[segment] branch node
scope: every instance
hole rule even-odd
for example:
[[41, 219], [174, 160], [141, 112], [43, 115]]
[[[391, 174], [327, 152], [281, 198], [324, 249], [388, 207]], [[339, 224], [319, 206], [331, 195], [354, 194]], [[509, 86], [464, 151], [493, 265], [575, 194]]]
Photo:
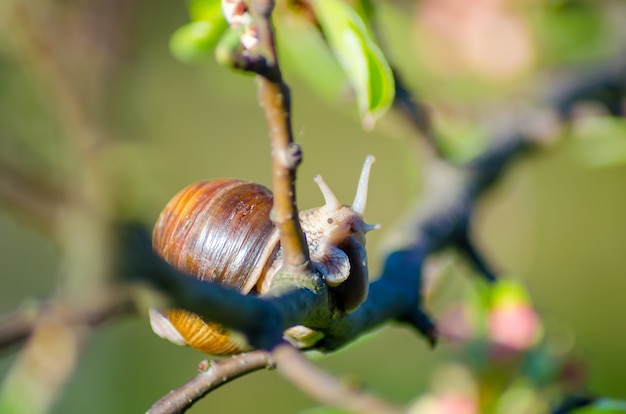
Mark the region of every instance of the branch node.
[[415, 308], [403, 317], [398, 319], [399, 322], [407, 323], [415, 328], [428, 342], [431, 348], [433, 348], [438, 344], [439, 334], [436, 325], [428, 314], [423, 310], [419, 308]]
[[469, 227], [469, 220], [464, 223], [462, 231], [456, 243], [457, 248], [464, 254], [475, 271], [487, 281], [491, 283], [497, 281], [497, 272], [494, 271], [493, 268], [475, 246], [475, 243], [471, 239]]

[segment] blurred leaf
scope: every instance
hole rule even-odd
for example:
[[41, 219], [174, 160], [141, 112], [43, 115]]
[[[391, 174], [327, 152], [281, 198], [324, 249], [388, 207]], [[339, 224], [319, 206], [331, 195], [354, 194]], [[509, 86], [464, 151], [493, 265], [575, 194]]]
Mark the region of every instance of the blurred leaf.
[[511, 279], [506, 279], [502, 278], [495, 283], [491, 294], [491, 306], [493, 307], [497, 306], [518, 305], [527, 305], [530, 301], [529, 296], [524, 287], [519, 283]]
[[602, 398], [597, 400], [592, 404], [583, 408], [571, 411], [572, 413], [579, 414], [609, 414], [616, 413], [614, 414], [622, 413], [626, 412], [626, 401], [616, 400], [606, 398]]
[[211, 54], [212, 50], [221, 34], [228, 28], [226, 22], [222, 17], [221, 21], [212, 22], [206, 21], [191, 22], [181, 27], [174, 32], [170, 39], [169, 47], [171, 52], [174, 57], [183, 62], [188, 63], [205, 57]]
[[189, 3], [189, 10], [190, 16], [192, 21], [207, 21], [212, 22], [216, 21], [219, 17], [223, 17], [221, 5], [221, 0], [191, 0]]
[[336, 102], [339, 95], [347, 84], [347, 77], [329, 49], [319, 30], [306, 20], [295, 15], [277, 14], [278, 19], [276, 27], [281, 57], [281, 65], [296, 72], [308, 85], [312, 89], [330, 102]]
[[228, 27], [228, 25], [223, 15], [220, 0], [191, 0], [189, 4], [189, 11], [192, 22], [184, 25], [176, 30], [171, 36], [169, 45], [172, 55], [180, 61], [187, 63], [201, 59], [209, 55], [220, 37]]
[[450, 160], [458, 162], [465, 162], [469, 161], [483, 152], [486, 148], [488, 144], [486, 131], [480, 125], [460, 120], [446, 120], [438, 125], [439, 129], [439, 143], [442, 150]]
[[588, 118], [576, 122], [573, 134], [575, 139], [575, 145], [574, 147], [575, 155], [580, 162], [589, 167], [599, 168], [626, 164], [626, 119], [607, 116], [598, 117]]
[[542, 405], [540, 397], [532, 385], [525, 378], [519, 378], [501, 392], [501, 394], [496, 400], [494, 414], [526, 413], [537, 412], [546, 412], [538, 408]]
[[538, 33], [543, 51], [544, 58], [550, 62], [581, 60], [597, 57], [603, 53], [612, 44], [607, 37], [611, 33], [607, 30], [607, 23], [604, 19], [602, 8], [593, 2], [585, 1], [560, 0], [560, 1], [545, 2], [545, 7], [542, 11], [540, 23], [538, 27]]
[[374, 19], [375, 7], [371, 0], [356, 0], [350, 3], [353, 9], [360, 17], [365, 24], [371, 36], [372, 35], [370, 22]]
[[316, 15], [330, 46], [346, 73], [355, 91], [363, 125], [367, 129], [372, 128], [377, 119], [384, 115], [393, 102], [395, 91], [395, 84], [391, 69], [382, 52], [371, 37], [361, 17], [349, 6], [341, 1], [333, 0], [315, 0], [313, 4]]

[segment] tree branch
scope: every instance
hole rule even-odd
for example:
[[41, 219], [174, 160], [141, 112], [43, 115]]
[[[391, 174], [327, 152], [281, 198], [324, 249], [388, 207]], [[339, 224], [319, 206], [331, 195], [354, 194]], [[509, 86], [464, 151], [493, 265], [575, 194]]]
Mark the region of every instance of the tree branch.
[[[421, 309], [422, 287], [422, 267], [426, 257], [443, 248], [464, 245], [463, 253], [469, 253], [475, 266], [482, 259], [468, 237], [467, 230], [476, 201], [500, 179], [517, 158], [539, 147], [545, 138], [545, 114], [530, 111], [521, 114], [508, 130], [492, 139], [492, 145], [481, 155], [466, 165], [457, 166], [434, 160], [424, 168], [429, 172], [431, 187], [421, 197], [423, 201], [411, 214], [408, 225], [402, 226], [413, 230], [409, 242], [387, 256], [381, 277], [370, 285], [370, 291], [367, 301], [355, 312], [340, 319], [325, 331], [325, 338], [317, 345], [324, 350], [334, 350], [390, 319], [406, 322], [419, 320], [421, 324], [411, 323], [428, 338], [432, 339], [424, 313], [420, 312], [419, 319], [414, 316], [415, 309]], [[562, 113], [582, 100], [594, 100], [607, 105], [614, 99], [615, 93], [626, 94], [626, 56], [622, 56], [580, 75], [555, 91], [547, 101], [547, 111], [556, 110]], [[493, 275], [492, 271], [484, 271], [484, 275], [491, 280]], [[444, 180], [440, 177], [446, 175], [451, 178]]]
[[390, 406], [384, 402], [359, 390], [352, 389], [319, 369], [306, 358], [300, 351], [287, 343], [283, 343], [275, 348], [271, 354], [264, 351], [254, 351], [233, 356], [227, 359], [208, 362], [208, 369], [202, 372], [182, 386], [172, 391], [160, 399], [148, 410], [146, 414], [158, 414], [181, 413], [185, 411], [211, 391], [239, 377], [265, 368], [272, 369], [276, 366], [279, 372], [309, 396], [324, 404], [357, 413], [399, 413], [400, 409]]
[[[443, 170], [453, 178], [443, 188], [436, 185], [422, 197], [426, 201], [413, 212], [411, 228], [414, 232], [409, 242], [388, 256], [380, 279], [372, 283], [368, 299], [356, 312], [338, 319], [324, 330], [325, 338], [317, 345], [323, 350], [337, 349], [374, 327], [389, 320], [408, 322], [434, 341], [434, 326], [422, 309], [422, 269], [424, 261], [433, 252], [449, 246], [461, 246], [477, 265], [483, 262], [467, 234], [476, 201], [500, 178], [517, 157], [536, 147], [541, 141], [531, 128], [539, 119], [526, 113], [517, 124], [500, 136], [496, 136], [491, 147], [481, 156], [464, 166], [451, 166], [436, 160], [427, 166], [437, 174]], [[246, 333], [252, 345], [264, 349], [271, 349], [280, 342], [284, 329], [304, 321], [317, 301], [319, 293], [308, 289], [300, 289], [272, 298], [245, 297], [225, 288], [200, 282], [174, 270], [153, 253], [148, 240], [144, 231], [134, 232], [125, 228], [119, 232], [123, 239], [116, 244], [121, 265], [118, 271], [126, 279], [147, 281], [171, 297], [174, 305], [188, 309], [210, 319]], [[261, 45], [270, 55], [262, 57], [266, 65], [258, 76], [259, 96], [270, 127], [272, 150], [276, 221], [280, 229], [286, 264], [297, 274], [308, 276], [308, 251], [300, 228], [295, 201], [295, 172], [300, 159], [299, 149], [293, 142], [290, 123], [290, 97], [277, 63], [270, 18], [273, 1], [253, 0], [252, 9], [256, 17]], [[362, 411], [374, 407], [376, 413], [396, 410], [372, 398], [337, 386], [336, 381], [312, 370], [301, 354], [291, 346], [280, 345], [274, 349], [274, 354], [284, 375], [320, 401], [352, 410]], [[624, 57], [617, 61], [575, 81], [560, 90], [547, 100], [548, 107], [567, 119], [575, 102], [587, 99], [600, 101], [615, 114], [617, 98], [623, 97], [626, 84]], [[172, 393], [173, 399], [198, 398], [219, 385], [203, 376]], [[6, 343], [13, 343], [29, 333], [28, 323], [17, 318], [6, 324]], [[267, 359], [246, 363], [229, 380], [267, 365]], [[28, 205], [29, 201], [11, 198], [13, 184], [0, 192], [7, 201]], [[81, 337], [78, 331], [72, 330], [70, 343], [78, 350]], [[217, 363], [218, 367], [236, 365], [237, 357]], [[416, 118], [416, 126], [425, 130], [429, 124]], [[408, 107], [412, 117], [419, 117], [418, 109]], [[86, 317], [80, 324], [91, 324], [92, 319]], [[223, 368], [216, 368], [217, 372], [230, 372]], [[68, 371], [59, 370], [61, 377]], [[483, 271], [486, 276], [494, 272]], [[73, 364], [73, 357], [67, 367]]]
[[424, 103], [417, 99], [416, 94], [411, 91], [405, 84], [398, 68], [392, 67], [395, 83], [395, 94], [392, 108], [404, 118], [413, 128], [419, 135], [421, 135], [438, 156], [445, 157], [436, 133], [432, 125], [431, 117], [428, 108]]
[[51, 314], [59, 315], [66, 323], [90, 326], [97, 326], [111, 319], [134, 312], [136, 308], [133, 292], [125, 287], [117, 289], [111, 289], [78, 305], [71, 305], [59, 299], [43, 303], [26, 303], [16, 310], [3, 316], [0, 320], [0, 350], [27, 340], [30, 336], [42, 315]]
[[309, 252], [298, 217], [298, 211], [296, 203], [295, 188], [296, 170], [301, 161], [301, 154], [300, 149], [293, 141], [290, 115], [291, 105], [290, 90], [283, 80], [276, 53], [274, 33], [271, 23], [271, 14], [274, 7], [274, 0], [251, 0], [250, 5], [251, 13], [256, 19], [256, 23], [259, 39], [259, 47], [267, 54], [271, 69], [257, 76], [259, 102], [265, 113], [270, 130], [274, 200], [274, 220], [279, 230], [285, 271], [292, 272], [307, 268], [305, 273], [314, 273], [310, 261]]
[[[535, 148], [542, 140], [541, 134], [544, 129], [533, 127], [533, 123], [542, 123], [544, 118], [521, 114], [519, 123], [501, 135], [495, 137], [491, 147], [480, 156], [464, 166], [456, 166], [434, 160], [427, 168], [432, 174], [429, 190], [422, 196], [423, 202], [413, 211], [410, 228], [414, 231], [410, 241], [387, 256], [381, 277], [370, 285], [370, 293], [366, 302], [354, 312], [339, 319], [323, 331], [325, 337], [316, 344], [316, 348], [325, 351], [335, 350], [384, 322], [392, 320], [410, 324], [420, 331], [432, 342], [436, 335], [434, 326], [422, 308], [422, 267], [425, 259], [431, 254], [443, 248], [468, 243], [467, 230], [475, 203], [505, 172], [515, 159]], [[574, 104], [574, 100], [587, 99], [594, 96], [595, 89], [589, 87], [589, 82], [599, 85], [625, 81], [617, 71], [604, 72], [613, 78], [600, 80], [584, 77], [556, 95], [551, 102], [551, 107]], [[332, 401], [325, 396], [316, 395], [314, 388], [309, 394], [325, 403], [346, 407], [346, 401], [352, 399], [342, 392]], [[211, 294], [205, 303], [211, 303], [213, 309], [232, 306], [231, 300], [237, 302], [236, 308], [242, 309], [239, 299], [217, 298], [214, 302]], [[285, 372], [286, 376], [296, 382], [303, 381], [299, 386], [306, 390], [317, 381], [296, 376], [296, 372]], [[257, 323], [262, 320], [255, 305], [250, 305], [252, 310], [243, 309], [241, 326], [245, 326], [245, 320], [253, 314]], [[179, 300], [186, 300], [180, 295], [188, 290], [175, 288], [166, 290]], [[207, 317], [229, 326], [230, 319], [217, 319], [215, 311]], [[199, 287], [189, 288], [194, 295], [204, 296]], [[287, 349], [286, 353], [293, 353], [287, 348], [277, 348], [277, 355]], [[183, 278], [179, 283], [194, 283], [188, 278]], [[290, 300], [279, 296], [274, 303]], [[282, 357], [278, 355], [276, 359], [280, 370]], [[441, 175], [450, 176], [441, 184]], [[255, 301], [257, 298], [245, 298], [244, 301]], [[474, 247], [473, 254], [479, 257]]]
[[180, 387], [172, 391], [160, 399], [147, 411], [147, 414], [157, 414], [180, 413], [184, 412], [188, 409], [197, 401], [213, 390], [243, 375], [262, 369], [273, 369], [274, 365], [270, 354], [263, 351], [252, 351], [254, 352], [243, 353], [223, 360], [208, 362], [208, 369], [199, 374], [187, 383]]
[[352, 389], [332, 376], [322, 371], [313, 364], [298, 350], [287, 343], [283, 343], [275, 348], [272, 353], [276, 361], [278, 371], [292, 383], [296, 385], [304, 392], [320, 403], [351, 412], [363, 414], [399, 413], [403, 410], [401, 410], [360, 390]]
[[3, 157], [0, 161], [0, 202], [6, 206], [17, 215], [22, 216], [28, 224], [47, 235], [54, 235], [54, 227], [58, 213], [67, 200], [62, 190], [46, 183], [41, 179], [32, 175]]
[[48, 412], [74, 370], [78, 363], [85, 337], [88, 332], [83, 325], [70, 322], [62, 315], [51, 312], [38, 318], [32, 330], [32, 335], [20, 353], [3, 381], [0, 391], [0, 412], [25, 413], [41, 414]]
[[169, 306], [188, 310], [204, 317], [208, 320], [214, 321], [244, 333], [252, 346], [256, 348], [271, 349], [282, 340], [284, 330], [307, 319], [311, 310], [316, 308], [319, 299], [317, 294], [308, 288], [293, 289], [278, 296], [270, 296], [264, 297], [248, 295], [243, 295], [232, 289], [199, 280], [175, 269], [153, 251], [149, 232], [143, 226], [136, 223], [120, 223], [115, 230], [119, 240], [115, 241], [117, 262], [117, 273], [123, 280], [146, 282], [164, 294], [170, 301]]

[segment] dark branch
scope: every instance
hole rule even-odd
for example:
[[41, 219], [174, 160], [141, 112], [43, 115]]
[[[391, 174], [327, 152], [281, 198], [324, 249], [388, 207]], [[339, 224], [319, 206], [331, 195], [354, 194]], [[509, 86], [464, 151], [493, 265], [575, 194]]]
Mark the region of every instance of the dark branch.
[[185, 309], [241, 332], [246, 335], [250, 344], [255, 348], [270, 349], [281, 341], [284, 330], [307, 319], [311, 310], [316, 308], [319, 298], [311, 289], [303, 288], [284, 292], [278, 297], [262, 297], [243, 295], [236, 291], [219, 285], [205, 282], [181, 272], [169, 265], [153, 251], [149, 234], [142, 225], [135, 223], [123, 223], [116, 226], [119, 239], [115, 244], [118, 249], [117, 255], [118, 259], [117, 272], [123, 280], [146, 282], [163, 293], [170, 301], [169, 306]]
[[424, 138], [440, 157], [445, 157], [444, 153], [434, 129], [432, 125], [429, 109], [424, 103], [417, 99], [416, 95], [406, 86], [400, 73], [396, 68], [392, 68], [395, 81], [395, 92], [393, 105], [393, 109], [406, 119], [416, 132]]
[[564, 120], [570, 120], [575, 104], [584, 101], [594, 101], [604, 105], [612, 115], [624, 116], [623, 99], [626, 92], [626, 56], [622, 55], [615, 59], [608, 62], [601, 66], [595, 65], [580, 70], [578, 74], [566, 76], [564, 81], [545, 98], [549, 105], [555, 108]]
[[[462, 252], [469, 255], [470, 260], [490, 280], [494, 275], [473, 246], [467, 231], [471, 218], [471, 213], [478, 199], [501, 178], [516, 159], [536, 148], [543, 137], [534, 136], [535, 131], [543, 132], [541, 127], [532, 124], [544, 122], [542, 117], [524, 113], [519, 115], [519, 121], [503, 134], [493, 138], [491, 147], [466, 166], [459, 166], [433, 161], [425, 167], [429, 173], [437, 176], [436, 182], [441, 182], [441, 175], [449, 175], [450, 179], [440, 186], [433, 186], [422, 198], [424, 202], [412, 214], [412, 225], [415, 230], [412, 243], [391, 253], [386, 260], [381, 277], [370, 285], [370, 292], [367, 301], [355, 312], [339, 320], [325, 332], [326, 336], [319, 346], [325, 350], [334, 350], [390, 319], [405, 322], [416, 319], [415, 310], [426, 316], [421, 310], [422, 268], [425, 258], [431, 254], [445, 247], [462, 247]], [[601, 66], [591, 75], [585, 74], [553, 95], [549, 102], [549, 108], [569, 108], [581, 100], [602, 100], [611, 94], [598, 94], [598, 89], [605, 90], [609, 85], [623, 95], [626, 90], [626, 55], [617, 60]], [[423, 333], [429, 331], [428, 323], [412, 324]]]
[[567, 414], [572, 413], [581, 408], [589, 406], [595, 403], [598, 397], [590, 396], [570, 396], [563, 401], [559, 406], [552, 411], [552, 414]]

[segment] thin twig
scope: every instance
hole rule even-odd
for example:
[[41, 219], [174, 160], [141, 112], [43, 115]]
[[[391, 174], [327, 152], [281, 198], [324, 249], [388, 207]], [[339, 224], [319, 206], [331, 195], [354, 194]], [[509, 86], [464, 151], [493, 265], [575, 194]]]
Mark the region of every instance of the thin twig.
[[262, 369], [271, 369], [274, 365], [270, 354], [263, 351], [254, 351], [241, 354], [222, 360], [209, 362], [209, 368], [205, 371], [199, 374], [187, 383], [180, 387], [172, 391], [160, 399], [147, 411], [147, 414], [159, 414], [180, 413], [184, 412], [205, 395], [211, 391], [243, 375]]
[[30, 337], [40, 317], [46, 314], [53, 314], [62, 316], [63, 320], [70, 324], [75, 324], [95, 327], [107, 321], [121, 316], [130, 314], [136, 310], [134, 297], [131, 290], [124, 288], [112, 289], [78, 305], [71, 306], [67, 303], [58, 299], [43, 303], [29, 302], [25, 303], [19, 308], [10, 313], [3, 316], [0, 320], [0, 350], [26, 340]]
[[252, 0], [250, 4], [251, 13], [256, 19], [259, 41], [259, 47], [268, 54], [267, 58], [271, 69], [257, 76], [259, 102], [265, 113], [269, 127], [271, 144], [273, 189], [274, 193], [274, 220], [279, 230], [285, 269], [290, 272], [305, 268], [310, 272], [313, 270], [310, 263], [308, 249], [298, 217], [295, 192], [296, 169], [301, 161], [301, 155], [299, 147], [294, 143], [291, 125], [291, 105], [290, 90], [283, 80], [278, 61], [273, 28], [271, 22], [271, 15], [274, 5], [273, 0]]
[[46, 183], [41, 179], [26, 171], [3, 157], [0, 161], [0, 202], [9, 208], [17, 215], [23, 217], [26, 222], [47, 235], [53, 234], [55, 221], [60, 210], [68, 200], [61, 189]]
[[354, 413], [365, 414], [398, 413], [403, 412], [398, 408], [394, 407], [379, 399], [361, 390], [351, 388], [334, 377], [322, 371], [313, 364], [298, 350], [289, 344], [283, 343], [275, 348], [272, 352], [279, 372], [308, 395], [320, 403]]
[[84, 325], [73, 323], [65, 319], [63, 315], [52, 312], [40, 316], [37, 320], [33, 330], [33, 334], [23, 348], [6, 376], [0, 389], [0, 412], [43, 414], [49, 412], [50, 408], [58, 398], [65, 384], [78, 364], [83, 346], [88, 332]]

